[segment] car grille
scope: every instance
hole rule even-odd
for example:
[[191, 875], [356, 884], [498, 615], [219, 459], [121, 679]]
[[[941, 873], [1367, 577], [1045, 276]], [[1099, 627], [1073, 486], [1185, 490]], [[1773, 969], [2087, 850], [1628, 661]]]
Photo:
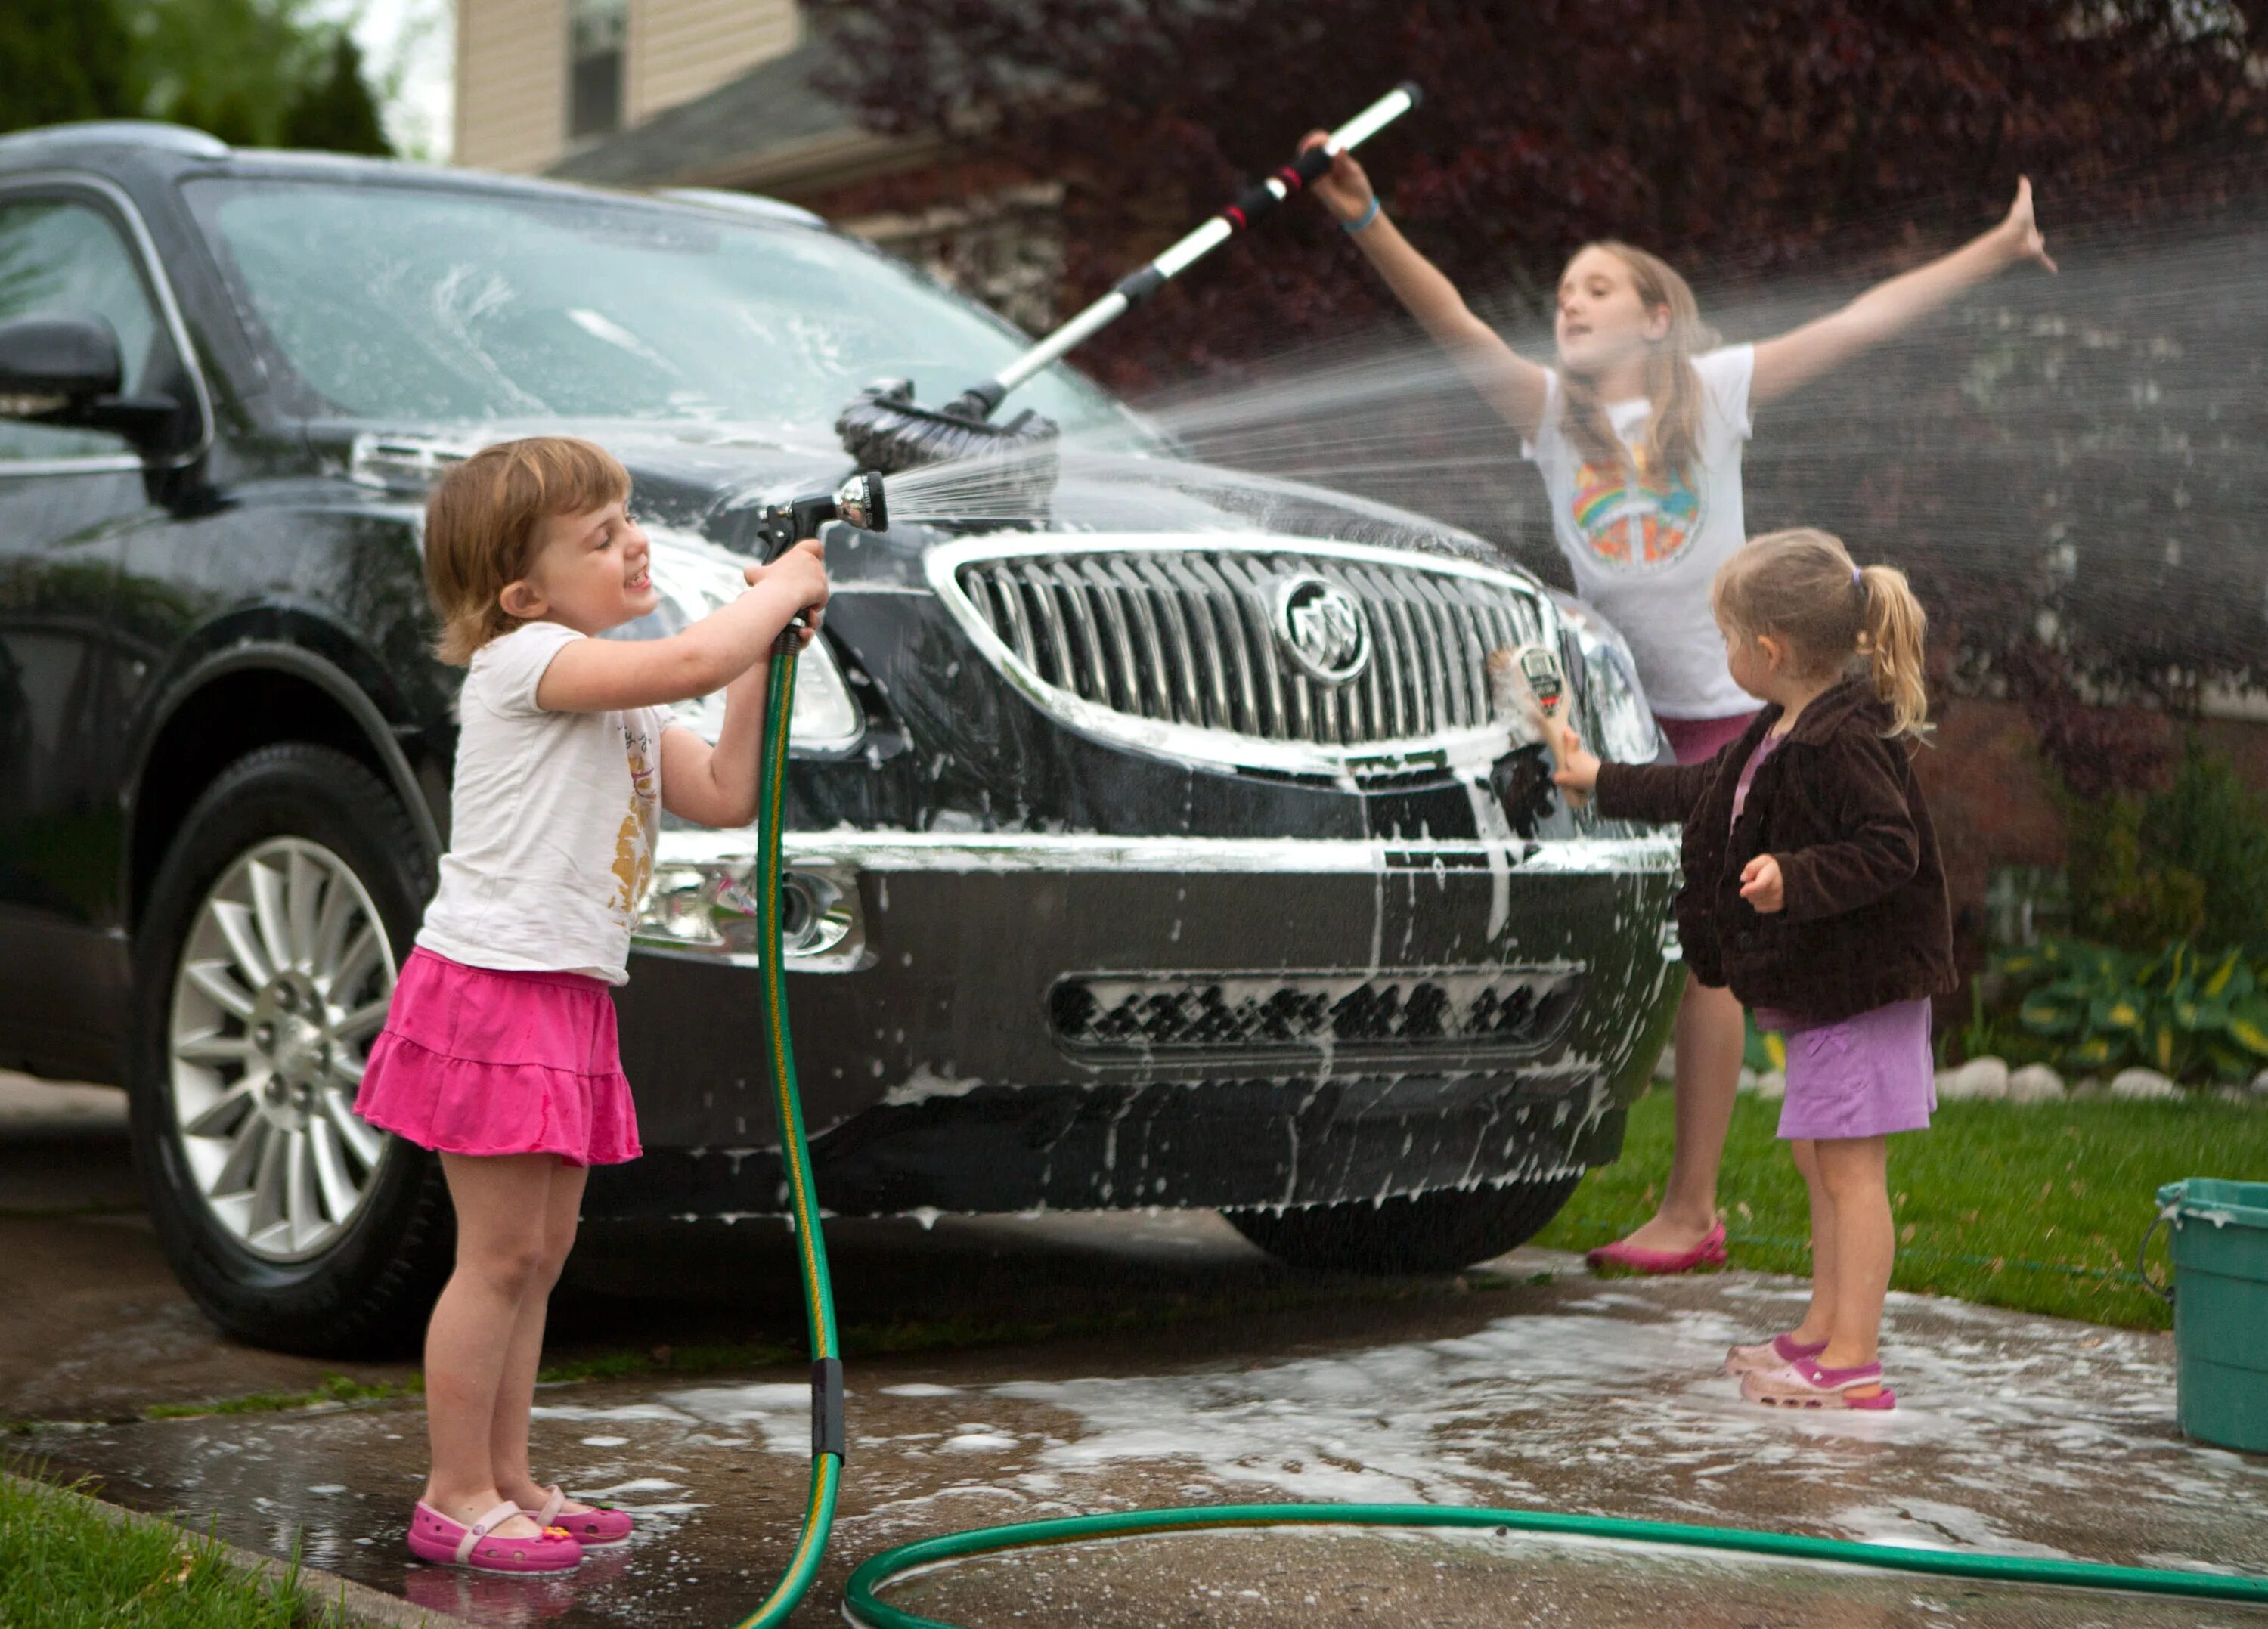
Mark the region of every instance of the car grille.
[[1518, 1050], [1541, 1048], [1557, 1039], [1579, 1004], [1584, 977], [1580, 969], [1492, 969], [1420, 971], [1408, 975], [1087, 976], [1063, 980], [1052, 991], [1049, 1006], [1056, 1034], [1065, 1046], [1078, 1051], [1248, 1050], [1375, 1045]]
[[[976, 618], [1030, 674], [1057, 690], [1130, 719], [1226, 732], [1268, 741], [1355, 748], [1414, 741], [1488, 726], [1491, 708], [1484, 661], [1491, 650], [1550, 639], [1535, 594], [1508, 573], [1418, 563], [1381, 551], [1169, 545], [961, 556], [951, 579]], [[1317, 576], [1351, 597], [1366, 619], [1372, 654], [1360, 673], [1336, 685], [1310, 678], [1283, 656], [1275, 623], [1277, 586], [1298, 576]]]

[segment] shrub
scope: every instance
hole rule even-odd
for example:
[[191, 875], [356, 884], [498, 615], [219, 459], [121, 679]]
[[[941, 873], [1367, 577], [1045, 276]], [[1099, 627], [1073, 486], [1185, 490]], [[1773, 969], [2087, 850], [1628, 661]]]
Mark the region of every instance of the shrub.
[[2239, 946], [2205, 955], [2185, 941], [2145, 955], [2086, 940], [2053, 940], [1996, 956], [1994, 969], [2007, 984], [2018, 1031], [2052, 1044], [2051, 1062], [2071, 1073], [2097, 1073], [2132, 1065], [2152, 1068], [2171, 1078], [2193, 1081], [2243, 1080], [2268, 1063], [2268, 962], [2255, 964]]
[[2268, 814], [2225, 756], [2212, 752], [2192, 734], [2169, 785], [2155, 792], [2088, 795], [2067, 784], [2064, 800], [2068, 837], [2068, 872], [2078, 925], [2082, 932], [2126, 950], [2152, 949], [2176, 941], [2261, 947], [2268, 927]]

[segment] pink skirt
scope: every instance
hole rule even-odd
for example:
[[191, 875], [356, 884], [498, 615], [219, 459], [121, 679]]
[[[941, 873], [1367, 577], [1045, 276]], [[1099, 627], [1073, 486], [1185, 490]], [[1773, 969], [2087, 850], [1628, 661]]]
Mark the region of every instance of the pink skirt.
[[598, 978], [570, 972], [498, 970], [468, 967], [420, 947], [412, 950], [393, 994], [386, 1025], [371, 1049], [354, 1110], [364, 1120], [427, 1149], [479, 1157], [545, 1153], [582, 1166], [626, 1161], [640, 1154], [633, 1103], [620, 1060], [615, 1012], [609, 985]]

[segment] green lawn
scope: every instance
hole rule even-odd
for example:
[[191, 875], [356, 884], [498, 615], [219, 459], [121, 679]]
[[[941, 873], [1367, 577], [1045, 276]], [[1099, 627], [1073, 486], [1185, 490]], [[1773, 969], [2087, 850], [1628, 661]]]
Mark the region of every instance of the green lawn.
[[58, 1490], [0, 1478], [0, 1625], [8, 1629], [83, 1629], [93, 1624], [126, 1629], [314, 1629], [342, 1623], [335, 1611], [324, 1609], [296, 1585], [269, 1588], [228, 1563], [214, 1542], [156, 1525], [130, 1526], [106, 1517]]
[[[2169, 1328], [2170, 1309], [2135, 1279], [2135, 1249], [2154, 1215], [2158, 1185], [2188, 1176], [2268, 1179], [2268, 1109], [2206, 1098], [2161, 1102], [2080, 1102], [2034, 1105], [1968, 1101], [1943, 1104], [1929, 1131], [1891, 1139], [1890, 1185], [1900, 1238], [1896, 1287], [2129, 1327]], [[1735, 1266], [1808, 1276], [1808, 1213], [1802, 1184], [1775, 1132], [1780, 1104], [1742, 1094], [1729, 1136], [1719, 1192]], [[1633, 1107], [1622, 1161], [1592, 1174], [1537, 1243], [1581, 1250], [1619, 1236], [1650, 1215], [1668, 1167], [1672, 1125], [1668, 1089], [1657, 1087]], [[2162, 1242], [2153, 1248], [2154, 1274], [2163, 1271]]]

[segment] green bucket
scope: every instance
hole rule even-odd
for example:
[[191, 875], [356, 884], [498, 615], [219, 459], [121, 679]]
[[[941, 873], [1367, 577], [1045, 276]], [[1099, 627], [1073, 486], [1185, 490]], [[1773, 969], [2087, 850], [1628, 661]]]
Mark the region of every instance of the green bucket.
[[2163, 1185], [2157, 1193], [2161, 1221], [2170, 1224], [2172, 1258], [2176, 1271], [2176, 1335], [2178, 1424], [2183, 1434], [2220, 1447], [2268, 1453], [2268, 1183], [2192, 1178]]

